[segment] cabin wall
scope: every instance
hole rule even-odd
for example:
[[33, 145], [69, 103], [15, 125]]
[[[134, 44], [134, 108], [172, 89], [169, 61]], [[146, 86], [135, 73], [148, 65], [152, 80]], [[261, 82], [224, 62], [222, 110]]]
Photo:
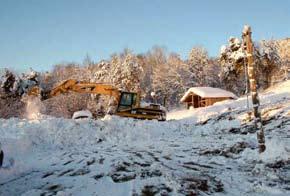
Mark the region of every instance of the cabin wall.
[[191, 98], [186, 102], [187, 106], [187, 110], [188, 109], [191, 107], [195, 108], [204, 107], [212, 105], [217, 102], [223, 101], [231, 98], [224, 97], [226, 98], [203, 98], [199, 96], [195, 95], [191, 95]]

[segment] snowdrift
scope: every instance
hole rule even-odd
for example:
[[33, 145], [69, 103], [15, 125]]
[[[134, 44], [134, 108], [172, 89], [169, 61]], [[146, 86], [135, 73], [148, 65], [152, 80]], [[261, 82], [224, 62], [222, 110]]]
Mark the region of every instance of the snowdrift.
[[87, 119], [81, 121], [43, 116], [36, 120], [31, 120], [14, 118], [8, 119], [0, 119], [0, 142], [5, 153], [4, 168], [0, 170], [0, 195], [37, 195], [41, 194], [76, 195], [112, 195], [153, 194], [176, 195], [192, 194], [237, 195], [247, 194], [254, 195], [285, 195], [290, 194], [289, 180], [290, 176], [290, 81], [286, 81], [275, 88], [269, 89], [261, 95], [261, 105], [266, 137], [267, 151], [259, 156], [252, 120], [248, 117], [247, 100], [245, 96], [237, 100], [220, 102], [210, 107], [193, 110], [175, 111], [168, 114], [169, 120], [165, 122], [149, 121], [142, 121], [111, 116], [98, 120]]

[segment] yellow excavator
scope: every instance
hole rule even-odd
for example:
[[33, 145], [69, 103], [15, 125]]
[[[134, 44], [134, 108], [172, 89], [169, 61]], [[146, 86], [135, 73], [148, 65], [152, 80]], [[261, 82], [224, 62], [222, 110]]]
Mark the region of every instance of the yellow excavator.
[[146, 119], [151, 120], [156, 119], [160, 121], [166, 121], [166, 112], [164, 108], [158, 104], [149, 104], [146, 106], [142, 107], [140, 103], [140, 93], [122, 91], [115, 87], [109, 84], [93, 83], [83, 81], [79, 81], [72, 79], [68, 80], [64, 81], [60, 84], [50, 90], [46, 91], [42, 91], [39, 87], [35, 86], [27, 92], [28, 96], [40, 96], [41, 100], [45, 100], [59, 95], [71, 92], [91, 94], [95, 94], [106, 95], [114, 98], [114, 100], [117, 106], [116, 110], [113, 114], [123, 117], [126, 117], [140, 119]]

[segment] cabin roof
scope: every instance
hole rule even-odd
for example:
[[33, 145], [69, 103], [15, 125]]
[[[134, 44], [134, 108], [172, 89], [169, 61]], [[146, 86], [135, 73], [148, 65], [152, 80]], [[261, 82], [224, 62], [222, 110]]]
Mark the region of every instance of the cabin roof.
[[180, 102], [185, 102], [187, 98], [191, 95], [197, 95], [203, 98], [231, 98], [236, 99], [237, 97], [236, 95], [231, 92], [219, 88], [207, 87], [192, 87], [187, 91], [181, 99]]

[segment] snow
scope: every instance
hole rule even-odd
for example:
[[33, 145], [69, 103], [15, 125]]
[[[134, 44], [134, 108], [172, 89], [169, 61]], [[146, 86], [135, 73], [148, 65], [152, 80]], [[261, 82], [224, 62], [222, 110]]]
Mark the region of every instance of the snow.
[[149, 108], [153, 106], [151, 105], [153, 105], [157, 106], [161, 109], [159, 110], [166, 111], [168, 110], [163, 106], [159, 104], [146, 102], [145, 101], [141, 101], [140, 103], [140, 107], [145, 108]]
[[226, 45], [222, 45], [220, 49], [220, 53], [222, 54], [226, 54], [227, 52], [227, 46]]
[[237, 97], [237, 96], [233, 94], [233, 93], [219, 88], [207, 87], [192, 87], [187, 91], [181, 99], [180, 101], [183, 102], [190, 94], [194, 94], [204, 98], [222, 98], [227, 97], [236, 99]]
[[266, 152], [261, 155], [261, 159], [265, 162], [274, 163], [272, 162], [279, 161], [280, 159], [284, 160], [286, 160], [289, 158], [290, 154], [290, 149], [287, 149], [287, 144], [283, 141], [275, 139], [271, 139], [267, 144], [268, 147]]
[[289, 195], [290, 163], [290, 80], [282, 84], [266, 91], [260, 95], [262, 114], [265, 121], [266, 151], [260, 155], [257, 148], [256, 134], [251, 131], [253, 122], [248, 120], [246, 98], [242, 97], [236, 100], [229, 100], [217, 103], [209, 107], [192, 110], [179, 110], [168, 113], [169, 120], [165, 122], [129, 119], [112, 116], [97, 120], [76, 121], [72, 119], [55, 118], [48, 116], [40, 116], [36, 119], [0, 119], [0, 142], [5, 153], [4, 169], [0, 169], [0, 195], [139, 195], [147, 193], [155, 193], [161, 195], [187, 195], [195, 193], [203, 195]]

